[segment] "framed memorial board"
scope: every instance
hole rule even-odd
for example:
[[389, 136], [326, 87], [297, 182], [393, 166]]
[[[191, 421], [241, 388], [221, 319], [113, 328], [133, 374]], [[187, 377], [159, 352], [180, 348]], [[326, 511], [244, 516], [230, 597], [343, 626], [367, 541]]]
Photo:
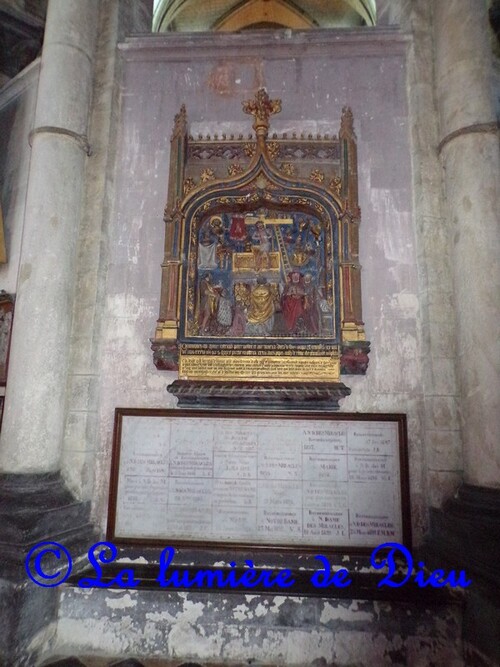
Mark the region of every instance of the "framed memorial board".
[[370, 550], [384, 542], [395, 541], [410, 546], [410, 525], [406, 419], [403, 414], [354, 414], [268, 413], [129, 409], [116, 408], [107, 538], [113, 542], [203, 546], [259, 547], [300, 550], [329, 549]]

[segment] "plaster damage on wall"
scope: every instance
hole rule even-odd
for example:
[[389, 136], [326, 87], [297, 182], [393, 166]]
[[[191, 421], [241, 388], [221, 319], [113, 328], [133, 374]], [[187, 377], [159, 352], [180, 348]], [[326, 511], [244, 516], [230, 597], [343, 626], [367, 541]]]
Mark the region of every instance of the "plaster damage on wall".
[[[249, 660], [287, 666], [320, 664], [351, 665], [437, 664], [462, 665], [460, 636], [461, 612], [459, 607], [437, 607], [432, 610], [396, 603], [274, 596], [251, 596], [235, 593], [227, 596], [214, 592], [209, 593], [142, 591], [117, 592], [110, 597], [110, 591], [93, 591], [90, 595], [78, 589], [69, 589], [62, 594], [57, 641], [59, 653], [74, 646], [75, 636], [85, 638], [80, 645], [81, 653], [97, 651], [115, 655], [125, 654], [154, 657], [203, 660], [236, 661]], [[130, 603], [134, 603], [134, 613], [130, 613]]]

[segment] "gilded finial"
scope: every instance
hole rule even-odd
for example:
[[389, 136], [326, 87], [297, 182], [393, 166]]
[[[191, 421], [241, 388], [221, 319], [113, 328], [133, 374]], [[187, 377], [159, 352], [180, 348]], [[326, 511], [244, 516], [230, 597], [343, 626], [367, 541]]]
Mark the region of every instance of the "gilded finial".
[[342, 109], [341, 124], [341, 128], [339, 134], [340, 138], [345, 138], [350, 137], [355, 138], [353, 118], [353, 114], [351, 108], [346, 106]]
[[281, 112], [281, 100], [277, 99], [271, 100], [266, 90], [262, 88], [257, 91], [255, 98], [251, 100], [247, 100], [242, 103], [244, 113], [254, 116], [254, 122], [253, 127], [258, 137], [260, 136], [267, 137], [269, 126], [269, 120], [270, 116]]
[[172, 138], [186, 134], [187, 128], [187, 116], [186, 107], [183, 103], [178, 114], [176, 114], [174, 118], [174, 126], [172, 136]]

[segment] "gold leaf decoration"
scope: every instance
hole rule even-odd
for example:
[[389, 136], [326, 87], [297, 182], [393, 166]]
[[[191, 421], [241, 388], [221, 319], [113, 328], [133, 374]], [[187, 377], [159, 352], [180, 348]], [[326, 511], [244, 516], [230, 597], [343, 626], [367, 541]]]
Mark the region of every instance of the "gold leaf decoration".
[[293, 177], [296, 176], [297, 170], [296, 172], [296, 168], [292, 163], [289, 162], [285, 163], [281, 163], [280, 167], [280, 171], [285, 175], [289, 177]]
[[279, 156], [280, 152], [280, 147], [279, 143], [275, 141], [272, 141], [267, 144], [267, 148], [269, 156], [274, 160], [275, 158]]
[[336, 176], [330, 181], [329, 185], [329, 189], [337, 195], [340, 196], [341, 192], [342, 185], [342, 181], [340, 177]]
[[202, 183], [207, 183], [207, 182], [215, 180], [215, 175], [214, 171], [210, 168], [205, 168], [202, 172], [200, 177]]
[[310, 180], [314, 182], [320, 183], [324, 183], [325, 176], [323, 172], [318, 169], [313, 169], [310, 174]]
[[269, 116], [281, 112], [281, 100], [277, 99], [271, 100], [268, 95], [265, 89], [262, 88], [257, 91], [255, 98], [252, 100], [245, 100], [243, 103], [243, 111], [248, 114], [253, 115], [255, 119], [254, 125], [257, 125], [261, 124], [267, 128], [269, 124]]
[[196, 183], [194, 179], [190, 177], [189, 177], [184, 180], [184, 181], [183, 187], [184, 195], [186, 195], [196, 187]]
[[253, 143], [248, 142], [244, 144], [244, 151], [247, 156], [247, 157], [251, 158], [255, 155], [256, 149], [256, 145]]
[[244, 170], [241, 164], [237, 163], [233, 163], [228, 166], [227, 171], [229, 176], [236, 176], [243, 173]]

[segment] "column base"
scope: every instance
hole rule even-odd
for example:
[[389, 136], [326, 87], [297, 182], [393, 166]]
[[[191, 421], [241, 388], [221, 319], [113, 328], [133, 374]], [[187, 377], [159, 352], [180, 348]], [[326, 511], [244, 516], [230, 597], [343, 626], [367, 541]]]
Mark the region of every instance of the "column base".
[[29, 579], [25, 567], [26, 556], [35, 544], [45, 541], [57, 542], [67, 548], [74, 560], [87, 551], [93, 541], [93, 530], [89, 521], [90, 503], [76, 500], [65, 486], [60, 474], [56, 472], [44, 474], [0, 474], [0, 625], [3, 629], [0, 638], [0, 664], [31, 665], [35, 664], [39, 652], [54, 633], [59, 601], [59, 589], [39, 586]]
[[464, 640], [469, 646], [469, 658], [476, 656], [473, 662], [468, 663], [473, 667], [488, 664], [488, 660], [500, 665], [500, 490], [468, 485], [463, 485], [459, 490], [457, 496], [447, 502], [441, 510], [432, 509], [430, 519], [430, 536], [425, 545], [426, 560], [432, 567], [463, 569], [472, 583], [466, 590], [467, 598], [464, 619]]
[[0, 576], [9, 579], [23, 581], [27, 580], [24, 565], [26, 556], [33, 545], [46, 540], [58, 542], [68, 548], [75, 556], [83, 552], [92, 540], [92, 527], [89, 521], [90, 511], [90, 501], [83, 502], [75, 499], [65, 485], [59, 472], [43, 474], [0, 474], [0, 551], [2, 555], [0, 563]]

